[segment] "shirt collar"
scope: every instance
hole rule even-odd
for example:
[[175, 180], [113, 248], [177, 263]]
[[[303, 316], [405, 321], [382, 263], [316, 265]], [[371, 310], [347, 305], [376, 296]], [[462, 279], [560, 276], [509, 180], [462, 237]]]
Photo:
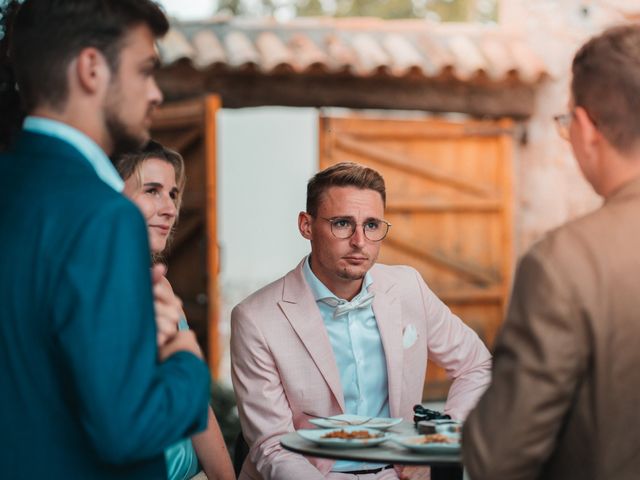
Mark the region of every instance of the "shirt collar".
[[[303, 273], [307, 282], [316, 301], [317, 302], [323, 299], [330, 298], [335, 298], [344, 302], [347, 300], [340, 299], [327, 288], [316, 276], [311, 269], [310, 262], [311, 255], [307, 255], [303, 264]], [[357, 297], [366, 293], [369, 287], [374, 282], [369, 272], [366, 272], [361, 290], [356, 297]]]
[[24, 122], [23, 129], [30, 132], [54, 137], [64, 141], [70, 144], [78, 150], [87, 160], [91, 165], [100, 179], [116, 191], [121, 192], [124, 187], [124, 183], [111, 162], [105, 153], [90, 137], [78, 130], [64, 123], [54, 120], [42, 117], [28, 116]]

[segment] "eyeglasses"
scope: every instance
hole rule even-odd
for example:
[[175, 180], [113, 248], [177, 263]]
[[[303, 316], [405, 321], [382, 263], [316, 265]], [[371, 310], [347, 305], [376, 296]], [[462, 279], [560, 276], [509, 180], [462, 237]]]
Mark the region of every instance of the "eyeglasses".
[[574, 115], [574, 111], [559, 115], [554, 116], [553, 118], [555, 122], [557, 131], [561, 138], [567, 141], [569, 140], [569, 129]]
[[[386, 236], [391, 225], [390, 223], [384, 220], [374, 219], [370, 219], [363, 223], [362, 226], [364, 235], [368, 240], [376, 242], [383, 240]], [[318, 217], [331, 223], [331, 232], [336, 238], [345, 239], [352, 237], [358, 225], [356, 222], [348, 218], [332, 218]]]

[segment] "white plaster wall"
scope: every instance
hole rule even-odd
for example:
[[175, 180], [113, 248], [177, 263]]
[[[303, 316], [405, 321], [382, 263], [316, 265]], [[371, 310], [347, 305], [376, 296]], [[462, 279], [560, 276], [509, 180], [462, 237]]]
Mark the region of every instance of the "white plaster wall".
[[230, 312], [234, 305], [254, 291], [281, 276], [293, 268], [308, 251], [308, 244], [297, 231], [297, 214], [305, 208], [307, 180], [316, 172], [318, 163], [317, 110], [309, 108], [289, 108], [270, 107], [220, 111], [218, 115], [218, 223], [221, 258], [220, 292], [221, 296], [220, 329], [222, 349], [221, 380], [229, 382], [229, 364], [228, 341]]

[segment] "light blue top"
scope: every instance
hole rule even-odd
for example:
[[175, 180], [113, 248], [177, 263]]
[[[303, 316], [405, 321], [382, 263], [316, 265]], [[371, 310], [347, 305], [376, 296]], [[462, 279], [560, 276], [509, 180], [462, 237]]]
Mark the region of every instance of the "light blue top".
[[28, 116], [25, 120], [22, 129], [35, 133], [51, 136], [62, 140], [70, 144], [78, 150], [89, 162], [96, 172], [100, 179], [120, 193], [124, 187], [124, 183], [117, 171], [105, 153], [90, 137], [78, 130], [64, 123], [51, 119], [40, 117]]
[[[335, 308], [325, 303], [325, 299], [336, 299], [338, 304], [347, 304], [347, 300], [337, 298], [316, 276], [311, 270], [308, 256], [303, 265], [303, 273], [319, 308], [330, 340], [339, 371], [345, 406], [345, 413], [374, 417], [390, 417], [388, 398], [388, 379], [385, 355], [374, 313], [371, 305], [351, 311], [334, 319]], [[375, 464], [351, 461], [338, 461], [334, 464], [333, 471], [348, 471], [378, 468], [386, 464]], [[356, 300], [367, 294], [367, 290], [373, 281], [368, 271], [364, 278], [362, 289], [352, 301]]]
[[190, 438], [182, 440], [165, 450], [165, 459], [167, 470], [169, 480], [186, 480], [190, 479], [198, 473], [198, 461]]
[[[190, 437], [180, 441], [176, 444], [168, 448], [165, 452], [165, 461], [167, 466], [168, 480], [188, 480], [198, 473], [198, 460]], [[178, 330], [188, 330], [189, 327], [185, 317], [181, 316], [178, 326]]]

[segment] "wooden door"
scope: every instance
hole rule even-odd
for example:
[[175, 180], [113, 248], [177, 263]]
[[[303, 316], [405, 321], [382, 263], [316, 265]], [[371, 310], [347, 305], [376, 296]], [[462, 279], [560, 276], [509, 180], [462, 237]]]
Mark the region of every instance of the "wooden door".
[[[453, 122], [432, 119], [406, 120], [391, 118], [369, 118], [356, 116], [341, 118], [322, 115], [320, 121], [320, 168], [344, 161], [352, 161], [372, 167], [384, 175], [387, 191], [386, 218], [392, 225], [389, 235], [384, 241], [379, 259], [381, 263], [410, 265], [418, 270], [432, 290], [490, 346], [501, 322], [509, 292], [513, 258], [512, 245], [512, 121], [470, 121]], [[425, 382], [424, 399], [444, 399], [450, 384], [441, 368], [429, 364]]]
[[155, 113], [152, 129], [152, 138], [182, 154], [185, 161], [187, 180], [180, 214], [174, 238], [165, 259], [168, 266], [168, 277], [177, 295], [182, 299], [186, 316], [206, 354], [213, 377], [217, 379], [220, 359], [220, 351], [218, 331], [219, 307], [218, 279], [219, 267], [219, 254], [217, 236], [216, 142], [216, 114], [220, 107], [220, 100], [216, 95], [207, 98], [165, 104]]

